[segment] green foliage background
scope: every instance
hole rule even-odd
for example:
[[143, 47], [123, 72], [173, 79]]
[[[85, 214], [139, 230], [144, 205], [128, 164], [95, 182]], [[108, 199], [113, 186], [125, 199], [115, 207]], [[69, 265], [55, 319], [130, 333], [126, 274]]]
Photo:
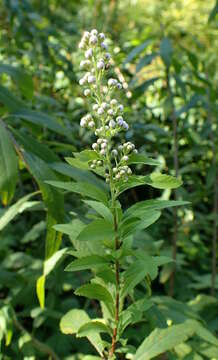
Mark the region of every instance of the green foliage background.
[[[168, 190], [162, 191], [145, 187], [130, 191], [121, 199], [125, 208], [137, 201], [158, 197], [167, 200], [175, 198], [190, 201], [191, 205], [177, 209], [177, 213], [169, 208], [157, 223], [135, 239], [136, 244], [151, 255], [172, 255], [175, 232], [177, 241], [176, 260], [176, 271], [172, 265], [164, 265], [152, 288], [157, 314], [147, 312], [149, 321], [161, 328], [161, 316], [176, 324], [199, 315], [212, 332], [218, 333], [217, 302], [218, 281], [215, 277], [217, 254], [216, 244], [217, 232], [218, 171], [217, 86], [218, 81], [217, 62], [218, 47], [217, 26], [217, 12], [218, 4], [211, 0], [163, 0], [78, 1], [52, 0], [45, 1], [31, 0], [0, 0], [0, 191], [2, 203], [0, 210], [0, 322], [1, 359], [6, 359], [85, 359], [85, 354], [92, 353], [87, 341], [62, 334], [59, 329], [60, 318], [70, 309], [80, 307], [89, 311], [91, 317], [99, 313], [94, 301], [85, 301], [73, 296], [73, 290], [90, 277], [88, 272], [77, 275], [62, 271], [69, 261], [56, 250], [73, 246], [68, 237], [55, 230], [53, 225], [68, 222], [77, 214], [84, 217], [88, 208], [78, 196], [62, 192], [50, 186], [46, 181], [82, 180], [91, 175], [67, 164], [63, 158], [71, 156], [72, 152], [88, 148], [92, 141], [91, 135], [79, 127], [79, 120], [86, 111], [87, 104], [78, 85], [78, 72], [80, 57], [77, 47], [82, 31], [95, 28], [106, 33], [112, 40], [111, 47], [116, 65], [115, 71], [124, 78], [125, 94], [122, 99], [131, 128], [125, 135], [127, 140], [133, 141], [138, 149], [159, 160], [162, 165], [157, 169], [182, 176], [183, 186], [175, 192]], [[209, 341], [197, 343], [193, 340], [191, 344], [185, 344], [167, 355], [169, 359], [218, 359], [218, 347]], [[138, 347], [148, 332], [145, 322], [142, 327], [128, 330], [127, 335]], [[147, 166], [136, 165], [136, 172], [146, 174]], [[138, 293], [151, 291], [142, 284], [138, 288]], [[177, 144], [178, 155], [175, 159], [175, 139]], [[40, 309], [37, 293], [41, 303], [46, 308]], [[45, 299], [43, 293], [43, 283], [45, 287]]]

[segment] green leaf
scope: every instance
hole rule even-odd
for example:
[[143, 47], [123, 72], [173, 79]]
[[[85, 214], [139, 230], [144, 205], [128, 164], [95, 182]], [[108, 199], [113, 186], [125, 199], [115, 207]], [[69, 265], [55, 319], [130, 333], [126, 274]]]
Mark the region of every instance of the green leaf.
[[40, 306], [43, 310], [45, 303], [45, 289], [44, 291], [45, 283], [45, 276], [43, 275], [41, 276], [37, 279], [36, 287], [36, 291], [37, 295], [40, 305]]
[[156, 210], [163, 210], [161, 209], [172, 207], [186, 205], [190, 204], [189, 202], [185, 201], [164, 200], [158, 200], [154, 199], [156, 200], [147, 200], [139, 202], [138, 202], [127, 209], [124, 214], [124, 217], [132, 216], [133, 215], [136, 217], [140, 216], [141, 217], [145, 213]]
[[120, 194], [128, 189], [138, 186], [147, 185], [149, 185], [155, 188], [162, 189], [172, 189], [181, 186], [182, 182], [181, 180], [169, 175], [157, 173], [158, 172], [155, 172], [151, 174], [146, 176], [142, 176], [132, 175], [126, 183], [123, 183], [119, 184], [119, 191], [118, 195], [121, 195]]
[[158, 161], [158, 160], [150, 158], [149, 158], [144, 154], [131, 154], [127, 163], [130, 164], [140, 164], [152, 165], [157, 166], [162, 164]]
[[73, 192], [78, 193], [86, 197], [88, 197], [104, 202], [102, 203], [107, 203], [107, 194], [102, 190], [98, 188], [94, 185], [86, 182], [81, 182], [77, 183], [71, 182], [51, 181], [47, 181], [47, 184], [49, 184], [55, 187]]
[[25, 108], [25, 103], [22, 101], [16, 96], [6, 88], [4, 86], [0, 85], [0, 103], [1, 103], [10, 111], [17, 111], [21, 109]]
[[94, 283], [95, 282], [83, 285], [75, 291], [75, 295], [83, 296], [88, 298], [91, 299], [95, 299], [99, 301], [102, 301], [107, 307], [111, 314], [114, 314], [114, 302], [112, 297], [110, 293], [105, 287], [100, 284]]
[[215, 19], [218, 12], [218, 0], [216, 0], [216, 2], [209, 15], [208, 22], [209, 23], [213, 21]]
[[80, 327], [77, 333], [77, 337], [87, 337], [95, 333], [107, 333], [110, 335], [111, 335], [111, 331], [109, 327], [101, 321], [97, 320], [93, 320], [91, 321], [86, 323]]
[[115, 235], [114, 230], [112, 224], [108, 222], [103, 219], [99, 219], [95, 220], [90, 223], [82, 230], [77, 238], [77, 240], [82, 241], [96, 241], [113, 240]]
[[140, 218], [134, 217], [130, 218], [128, 217], [121, 225], [120, 230], [122, 234], [122, 237], [127, 237], [131, 235], [131, 234], [135, 234], [140, 231], [145, 229], [158, 220], [161, 214], [159, 211], [146, 211], [148, 212], [144, 212], [142, 217]]
[[138, 253], [136, 254], [138, 258], [138, 259], [132, 263], [124, 273], [123, 276], [124, 282], [123, 287], [121, 291], [121, 297], [123, 298], [133, 290], [137, 284], [138, 284], [148, 275], [150, 276], [152, 280], [154, 280], [158, 274], [158, 267], [162, 265], [171, 261], [172, 261], [172, 259], [165, 257], [153, 257], [147, 256], [143, 253]]
[[94, 268], [94, 269], [98, 268], [102, 268], [104, 266], [108, 263], [106, 259], [103, 257], [96, 255], [93, 255], [85, 257], [75, 260], [68, 265], [65, 269], [65, 271], [78, 271], [90, 269]]
[[92, 208], [108, 222], [113, 223], [113, 216], [109, 208], [102, 203], [100, 202], [89, 200], [84, 200], [84, 202]]
[[195, 333], [196, 329], [196, 325], [191, 320], [187, 320], [182, 324], [177, 325], [173, 325], [168, 328], [164, 329], [155, 329], [143, 342], [138, 349], [133, 359], [134, 360], [148, 360], [153, 358], [169, 350], [171, 350], [177, 345], [185, 341]]
[[33, 207], [39, 203], [38, 201], [28, 201], [29, 199], [39, 193], [40, 192], [35, 192], [25, 196], [19, 200], [14, 204], [9, 207], [3, 214], [0, 218], [0, 231], [12, 220], [19, 214], [20, 214], [24, 211]]
[[169, 67], [171, 65], [173, 50], [170, 39], [166, 37], [162, 39], [160, 46], [160, 54], [166, 66]]
[[0, 122], [0, 179], [0, 193], [2, 200], [3, 204], [6, 205], [11, 201], [14, 195], [15, 190], [18, 177], [18, 162], [16, 154], [9, 134], [7, 130], [2, 122]]
[[61, 125], [51, 117], [48, 115], [41, 112], [36, 111], [28, 109], [24, 109], [20, 110], [20, 109], [10, 114], [11, 117], [20, 118], [26, 120], [26, 121], [39, 126], [44, 127], [61, 135], [65, 136], [71, 140], [71, 135], [68, 130]]
[[148, 80], [147, 80], [138, 86], [133, 89], [133, 94], [132, 98], [135, 99], [144, 94], [148, 88], [152, 85], [158, 80], [159, 80], [159, 77], [154, 77], [152, 78]]
[[150, 64], [151, 64], [151, 62], [160, 54], [157, 52], [152, 52], [154, 53], [147, 54], [143, 57], [140, 60], [136, 66], [136, 73], [138, 72], [144, 67]]
[[32, 77], [25, 71], [24, 70], [24, 69], [13, 66], [6, 64], [0, 64], [0, 74], [3, 73], [5, 73], [9, 75], [15, 82], [20, 89], [22, 93], [26, 98], [31, 99], [33, 96], [33, 89], [34, 91]]
[[[60, 327], [61, 331], [65, 334], [75, 334], [78, 332], [79, 328], [83, 326], [85, 324], [90, 322], [90, 319], [88, 315], [84, 310], [74, 309], [66, 313], [61, 319], [60, 323]], [[88, 340], [91, 342], [98, 352], [102, 355], [104, 348], [104, 346], [100, 337], [99, 334], [94, 333], [87, 336]]]
[[68, 249], [67, 247], [56, 252], [49, 258], [44, 262], [44, 270], [43, 272], [44, 276], [47, 276], [54, 268], [60, 261], [61, 260], [63, 260], [63, 257], [66, 253]]
[[53, 179], [51, 180], [56, 180], [57, 178], [53, 171], [51, 170], [45, 162], [34, 155], [30, 153], [23, 152], [23, 156], [25, 161], [26, 162], [31, 173], [34, 177], [37, 182], [40, 189], [42, 193], [43, 200], [48, 208], [47, 221], [46, 251], [46, 259], [53, 255], [59, 248], [61, 243], [61, 234], [57, 234], [53, 226], [58, 223], [62, 222], [64, 215], [64, 205], [63, 196], [60, 192], [46, 184], [46, 180]]
[[130, 52], [125, 61], [124, 64], [131, 62], [134, 58], [144, 50], [147, 46], [151, 44], [152, 40], [151, 39], [147, 39], [147, 40], [143, 42], [143, 43], [136, 47]]

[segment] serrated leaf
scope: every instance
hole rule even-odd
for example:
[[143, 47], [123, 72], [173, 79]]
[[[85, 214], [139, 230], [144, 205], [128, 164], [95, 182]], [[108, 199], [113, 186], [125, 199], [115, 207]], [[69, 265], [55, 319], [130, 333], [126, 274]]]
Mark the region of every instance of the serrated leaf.
[[77, 183], [73, 182], [50, 181], [47, 181], [46, 183], [55, 187], [73, 192], [83, 195], [83, 196], [92, 198], [104, 202], [102, 203], [107, 203], [107, 194], [102, 190], [98, 188], [94, 185], [86, 182], [81, 182]]
[[177, 345], [185, 341], [195, 333], [196, 329], [196, 325], [191, 320], [187, 320], [182, 324], [176, 325], [172, 325], [171, 327], [164, 329], [155, 329], [143, 342], [138, 349], [132, 360], [149, 360], [169, 350], [171, 350]]
[[94, 269], [98, 268], [102, 268], [104, 266], [108, 264], [107, 260], [103, 257], [96, 255], [93, 255], [85, 257], [75, 260], [68, 265], [65, 269], [65, 271], [78, 271], [90, 269], [94, 268]]
[[0, 179], [0, 193], [3, 204], [6, 205], [11, 201], [14, 195], [15, 190], [18, 177], [18, 162], [16, 154], [9, 134], [3, 123], [0, 122]]
[[[90, 322], [90, 319], [87, 313], [83, 310], [78, 309], [75, 309], [71, 310], [62, 317], [60, 323], [60, 327], [61, 331], [65, 334], [76, 334], [78, 331], [80, 327], [89, 322]], [[87, 336], [88, 339], [93, 345], [100, 354], [101, 356], [104, 349], [104, 346], [102, 342], [101, 338], [98, 334], [94, 333], [96, 334], [91, 334]]]

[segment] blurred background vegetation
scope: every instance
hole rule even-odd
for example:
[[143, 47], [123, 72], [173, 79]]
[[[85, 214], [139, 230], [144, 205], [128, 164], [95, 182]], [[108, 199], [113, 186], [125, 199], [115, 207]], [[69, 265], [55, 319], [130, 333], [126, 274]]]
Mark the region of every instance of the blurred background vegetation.
[[[169, 321], [180, 322], [193, 311], [204, 320], [210, 330], [218, 332], [218, 302], [216, 298], [218, 291], [218, 281], [216, 277], [218, 200], [218, 114], [217, 91], [218, 77], [217, 66], [218, 42], [217, 19], [218, 3], [213, 0], [47, 0], [0, 0], [0, 192], [2, 203], [0, 211], [0, 325], [1, 359], [85, 359], [83, 354], [91, 352], [87, 342], [59, 333], [59, 318], [72, 307], [83, 307], [93, 314], [98, 312], [94, 302], [85, 302], [73, 296], [73, 291], [89, 274], [75, 276], [63, 272], [67, 259], [59, 264], [56, 258], [47, 272], [46, 285], [45, 310], [40, 309], [36, 291], [36, 281], [41, 275], [47, 260], [61, 247], [72, 246], [69, 238], [56, 233], [52, 225], [69, 222], [75, 212], [83, 216], [88, 210], [76, 195], [60, 193], [46, 184], [44, 180], [67, 179], [81, 179], [88, 174], [66, 164], [63, 158], [89, 146], [92, 141], [91, 134], [79, 127], [79, 120], [86, 111], [87, 104], [78, 85], [80, 56], [77, 47], [82, 31], [94, 28], [104, 32], [110, 39], [116, 73], [122, 82], [125, 90], [122, 100], [131, 129], [124, 136], [135, 143], [138, 149], [161, 160], [162, 166], [156, 169], [182, 177], [183, 186], [175, 192], [150, 189], [132, 190], [121, 200], [125, 208], [136, 201], [156, 197], [163, 199], [181, 199], [191, 201], [190, 206], [174, 210], [168, 209], [158, 222], [134, 240], [150, 254], [163, 254], [176, 258], [176, 266], [166, 265], [153, 285], [152, 291], [156, 304], [156, 316], [149, 314], [155, 324], [160, 325], [160, 310]], [[211, 343], [192, 344], [191, 350], [180, 347], [176, 353], [169, 355], [169, 359], [218, 359], [218, 350]], [[138, 345], [144, 337], [144, 326], [139, 329], [132, 329], [126, 334]], [[148, 169], [144, 166], [135, 170], [145, 173]], [[140, 286], [138, 291], [151, 291]]]

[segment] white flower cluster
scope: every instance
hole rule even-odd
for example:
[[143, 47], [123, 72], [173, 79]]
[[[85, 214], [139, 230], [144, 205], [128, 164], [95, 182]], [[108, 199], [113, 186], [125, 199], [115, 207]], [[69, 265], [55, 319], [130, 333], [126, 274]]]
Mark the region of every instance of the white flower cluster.
[[134, 145], [129, 142], [119, 146], [118, 149], [112, 149], [112, 142], [111, 138], [121, 131], [129, 129], [129, 125], [124, 119], [123, 114], [124, 108], [113, 95], [114, 91], [122, 89], [122, 84], [115, 78], [106, 79], [105, 72], [111, 67], [111, 56], [108, 50], [107, 42], [104, 34], [94, 29], [89, 32], [85, 32], [78, 47], [84, 51], [84, 58], [80, 63], [80, 69], [86, 72], [79, 81], [80, 86], [85, 86], [83, 94], [93, 100], [91, 112], [81, 118], [80, 125], [83, 128], [87, 128], [93, 130], [98, 139], [92, 145], [93, 150], [97, 153], [99, 159], [91, 162], [90, 165], [92, 169], [104, 166], [106, 181], [118, 181], [122, 179], [126, 181], [132, 172], [127, 163], [131, 152], [137, 152]]

